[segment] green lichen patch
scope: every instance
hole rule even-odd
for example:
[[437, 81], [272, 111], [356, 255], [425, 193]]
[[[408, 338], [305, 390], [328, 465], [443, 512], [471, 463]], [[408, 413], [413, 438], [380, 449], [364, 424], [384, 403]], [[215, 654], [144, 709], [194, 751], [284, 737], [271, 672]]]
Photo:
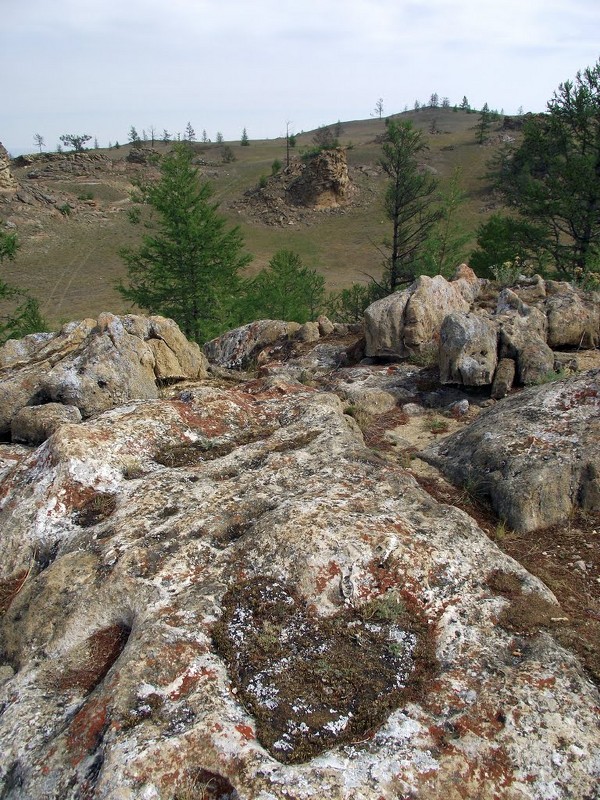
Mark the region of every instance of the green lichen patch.
[[363, 740], [385, 721], [391, 711], [420, 693], [435, 668], [431, 635], [426, 622], [410, 601], [386, 600], [381, 602], [381, 612], [376, 602], [365, 605], [365, 613], [347, 608], [328, 618], [317, 618], [292, 587], [274, 579], [261, 577], [229, 589], [223, 600], [224, 614], [212, 633], [217, 651], [227, 664], [231, 679], [248, 711], [255, 717], [258, 741], [279, 761], [287, 763], [304, 761], [338, 744]]

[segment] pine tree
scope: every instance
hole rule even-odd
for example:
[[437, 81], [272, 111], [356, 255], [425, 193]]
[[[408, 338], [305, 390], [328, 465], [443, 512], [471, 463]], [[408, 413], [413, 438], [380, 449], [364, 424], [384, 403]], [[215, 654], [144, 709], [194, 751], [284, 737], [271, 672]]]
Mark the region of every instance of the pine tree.
[[241, 138], [240, 142], [241, 146], [249, 146], [250, 143], [249, 140], [246, 128], [244, 127]]
[[[28, 334], [47, 330], [46, 324], [41, 315], [38, 302], [25, 291], [6, 283], [0, 277], [0, 301], [2, 301], [2, 311], [0, 315], [0, 345], [10, 338], [20, 338]], [[13, 261], [19, 248], [19, 244], [16, 234], [10, 234], [0, 230], [0, 264], [5, 260]]]
[[317, 317], [324, 300], [325, 288], [325, 279], [315, 270], [304, 266], [298, 253], [285, 249], [277, 252], [269, 263], [269, 267], [260, 271], [256, 276], [246, 282], [242, 316], [245, 321], [268, 318], [304, 323]]
[[[140, 248], [123, 248], [121, 255], [127, 265], [129, 285], [117, 287], [122, 295], [139, 307], [174, 319], [188, 338], [201, 342], [213, 337], [235, 323], [235, 307], [240, 283], [239, 272], [251, 260], [251, 256], [242, 253], [243, 241], [238, 227], [226, 231], [226, 220], [217, 213], [218, 204], [210, 203], [211, 189], [208, 183], [199, 183], [197, 171], [191, 163], [193, 154], [188, 145], [181, 144], [161, 160], [159, 181], [138, 184], [138, 197], [158, 218], [146, 222], [154, 228], [153, 234], [144, 234]], [[132, 217], [132, 222], [140, 221], [140, 213]]]

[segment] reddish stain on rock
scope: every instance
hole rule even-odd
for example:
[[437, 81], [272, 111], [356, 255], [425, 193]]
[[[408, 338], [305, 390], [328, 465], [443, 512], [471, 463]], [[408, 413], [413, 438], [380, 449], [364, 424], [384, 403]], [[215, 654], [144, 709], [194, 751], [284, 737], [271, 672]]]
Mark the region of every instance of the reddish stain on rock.
[[113, 625], [96, 632], [86, 640], [86, 654], [80, 663], [64, 671], [59, 680], [58, 685], [61, 690], [67, 690], [76, 689], [89, 694], [104, 678], [122, 651], [127, 641], [129, 634], [129, 628], [121, 625]]
[[239, 724], [234, 727], [242, 737], [244, 739], [247, 741], [252, 740], [256, 738], [253, 728], [247, 725], [243, 724]]
[[69, 728], [67, 739], [67, 747], [71, 754], [70, 763], [75, 766], [100, 745], [109, 721], [108, 706], [108, 701], [106, 697], [92, 699], [82, 707], [73, 719]]
[[320, 569], [316, 576], [315, 583], [317, 591], [321, 593], [334, 577], [341, 575], [341, 570], [338, 564], [331, 559], [326, 566]]

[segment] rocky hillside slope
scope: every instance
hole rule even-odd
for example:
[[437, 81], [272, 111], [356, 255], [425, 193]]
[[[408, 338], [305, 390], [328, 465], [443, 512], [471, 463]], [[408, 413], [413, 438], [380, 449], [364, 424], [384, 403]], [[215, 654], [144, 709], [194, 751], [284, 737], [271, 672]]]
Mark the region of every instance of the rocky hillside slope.
[[[322, 798], [375, 800], [410, 797], [424, 800], [594, 798], [600, 778], [600, 748], [597, 644], [600, 627], [598, 542], [600, 369], [592, 367], [597, 349], [568, 353], [573, 375], [522, 390], [520, 369], [506, 399], [491, 398], [493, 377], [477, 386], [439, 381], [444, 350], [439, 323], [420, 315], [414, 302], [409, 316], [393, 318], [399, 342], [415, 350], [408, 360], [364, 356], [363, 333], [325, 320], [300, 326], [278, 321], [257, 322], [209, 344], [202, 355], [167, 319], [111, 316], [70, 324], [60, 332], [9, 343], [0, 352], [4, 392], [0, 405], [7, 442], [1, 449], [0, 718], [0, 796], [7, 798], [209, 798], [255, 800]], [[493, 512], [475, 501], [476, 486], [453, 488], [431, 464], [445, 465], [470, 463], [494, 503], [493, 481], [510, 508], [528, 495], [538, 515], [514, 541], [535, 541], [559, 508], [562, 528], [578, 529], [581, 558], [567, 592], [588, 592], [578, 608], [509, 555], [512, 536], [488, 536]], [[477, 314], [474, 289], [465, 271], [444, 295], [470, 299], [468, 312]], [[416, 362], [427, 353], [414, 332], [441, 343], [438, 367]], [[547, 502], [545, 488], [550, 483], [569, 505]], [[409, 300], [429, 287], [411, 286]], [[389, 327], [380, 341], [393, 344]]]

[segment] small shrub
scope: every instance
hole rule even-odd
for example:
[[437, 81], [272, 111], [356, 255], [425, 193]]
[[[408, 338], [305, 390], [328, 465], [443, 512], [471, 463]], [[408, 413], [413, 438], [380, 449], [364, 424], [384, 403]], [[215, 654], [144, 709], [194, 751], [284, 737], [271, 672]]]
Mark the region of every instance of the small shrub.
[[277, 174], [281, 171], [282, 165], [281, 161], [279, 159], [275, 159], [272, 164], [271, 167], [271, 171], [273, 176]]
[[435, 342], [430, 342], [423, 346], [420, 350], [412, 352], [407, 360], [411, 363], [424, 368], [434, 367], [438, 365], [439, 351], [439, 345]]
[[423, 421], [423, 427], [431, 433], [436, 435], [447, 432], [449, 428], [449, 424], [448, 421], [436, 415], [427, 416]]
[[57, 209], [62, 215], [67, 217], [70, 216], [72, 208], [69, 203], [65, 203], [57, 207]]
[[545, 373], [533, 381], [531, 385], [542, 385], [567, 378], [572, 374], [567, 368], [562, 368], [557, 371], [553, 370], [549, 370]]
[[94, 197], [94, 195], [92, 191], [88, 190], [88, 191], [83, 192], [78, 195], [78, 199], [82, 201], [92, 200]]
[[134, 457], [124, 459], [122, 470], [123, 477], [127, 480], [133, 480], [141, 477], [145, 474], [143, 466], [140, 460]]
[[74, 516], [75, 523], [81, 527], [91, 527], [107, 519], [116, 510], [116, 495], [105, 492], [95, 492], [76, 509]]
[[497, 283], [502, 287], [509, 287], [515, 285], [523, 271], [523, 263], [518, 257], [511, 261], [506, 261], [501, 264], [492, 265], [490, 269]]
[[370, 601], [360, 608], [360, 613], [363, 619], [368, 620], [374, 620], [382, 622], [395, 622], [402, 618], [406, 613], [406, 607], [404, 601], [393, 591], [389, 591], [384, 594]]
[[259, 178], [258, 185], [260, 189], [263, 189], [267, 187], [268, 183], [268, 176], [267, 176], [263, 174]]
[[574, 271], [574, 279], [576, 284], [585, 292], [595, 292], [600, 291], [600, 271], [596, 271], [592, 270], [584, 271], [581, 267], [577, 267]]

